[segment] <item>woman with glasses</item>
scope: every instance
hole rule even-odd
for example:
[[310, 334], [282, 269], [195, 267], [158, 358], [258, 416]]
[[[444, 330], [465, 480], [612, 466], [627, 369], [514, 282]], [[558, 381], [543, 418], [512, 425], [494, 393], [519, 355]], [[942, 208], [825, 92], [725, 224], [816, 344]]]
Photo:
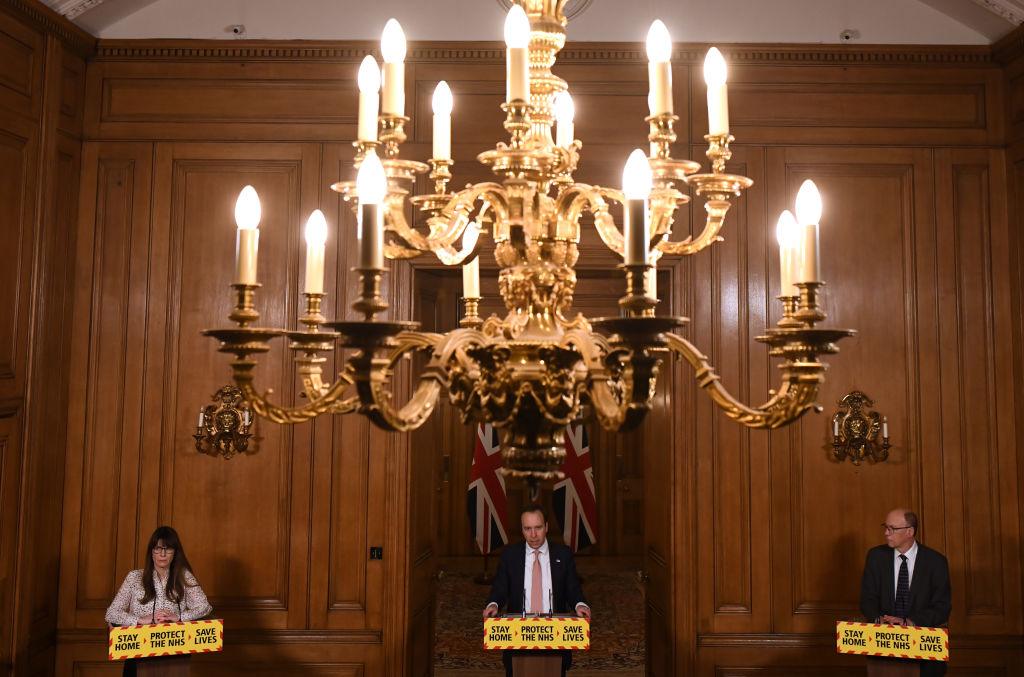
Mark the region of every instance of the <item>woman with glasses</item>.
[[[212, 608], [193, 574], [177, 532], [169, 526], [160, 526], [153, 533], [147, 546], [144, 569], [130, 571], [106, 612], [105, 619], [110, 625], [125, 626], [195, 620], [211, 614]], [[135, 675], [135, 664], [131, 661], [126, 661], [123, 675]]]

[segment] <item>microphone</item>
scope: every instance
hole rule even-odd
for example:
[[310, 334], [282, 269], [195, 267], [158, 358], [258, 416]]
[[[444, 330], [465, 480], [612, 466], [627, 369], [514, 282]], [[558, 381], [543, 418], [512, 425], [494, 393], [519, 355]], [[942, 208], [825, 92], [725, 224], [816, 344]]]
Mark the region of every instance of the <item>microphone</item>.
[[549, 603], [548, 616], [550, 617], [554, 615], [553, 596], [553, 589], [549, 587]]
[[524, 586], [523, 591], [522, 617], [525, 619], [526, 615], [526, 589]]

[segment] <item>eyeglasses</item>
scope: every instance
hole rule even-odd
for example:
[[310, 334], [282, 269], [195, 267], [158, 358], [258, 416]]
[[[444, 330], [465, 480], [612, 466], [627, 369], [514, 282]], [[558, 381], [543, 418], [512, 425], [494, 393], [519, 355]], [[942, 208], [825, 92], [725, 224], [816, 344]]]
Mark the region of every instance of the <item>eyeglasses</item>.
[[883, 523], [881, 525], [887, 535], [888, 534], [901, 530], [913, 528], [912, 526], [894, 526]]
[[152, 553], [155, 555], [163, 555], [172, 554], [176, 551], [173, 547], [169, 547], [157, 546], [152, 549]]

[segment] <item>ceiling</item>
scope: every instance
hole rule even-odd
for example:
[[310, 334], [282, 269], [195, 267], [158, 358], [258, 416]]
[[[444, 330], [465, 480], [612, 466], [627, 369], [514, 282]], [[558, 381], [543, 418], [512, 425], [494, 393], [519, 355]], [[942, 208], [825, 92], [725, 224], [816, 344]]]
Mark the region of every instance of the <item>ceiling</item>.
[[[761, 43], [962, 44], [990, 44], [1024, 21], [1024, 0], [631, 0], [569, 0], [566, 7], [578, 13], [569, 26], [570, 41], [637, 41], [642, 39], [651, 20], [662, 17], [677, 42]], [[98, 37], [104, 38], [289, 39], [334, 40], [376, 38], [388, 17], [398, 17], [411, 40], [500, 40], [504, 0], [379, 0], [369, 3], [364, 0], [43, 0], [46, 4]]]

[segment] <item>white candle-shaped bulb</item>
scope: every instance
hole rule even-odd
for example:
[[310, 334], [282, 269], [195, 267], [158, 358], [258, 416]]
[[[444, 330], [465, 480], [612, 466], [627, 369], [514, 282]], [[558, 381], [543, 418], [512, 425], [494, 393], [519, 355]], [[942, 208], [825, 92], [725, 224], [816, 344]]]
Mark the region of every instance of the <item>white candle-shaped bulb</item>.
[[327, 224], [325, 216], [321, 210], [317, 209], [312, 212], [305, 225], [306, 257], [305, 282], [304, 291], [308, 294], [323, 294], [325, 247], [327, 236]]
[[651, 191], [653, 178], [648, 158], [641, 149], [635, 149], [629, 156], [623, 172], [623, 191], [627, 200], [647, 200]]
[[798, 192], [796, 200], [796, 217], [801, 230], [800, 265], [796, 282], [821, 282], [819, 255], [819, 224], [823, 208], [820, 194], [814, 182], [808, 179], [804, 181]]
[[636, 149], [630, 154], [623, 173], [623, 192], [626, 199], [624, 206], [624, 264], [629, 265], [646, 265], [649, 257], [649, 226], [647, 220], [647, 203], [652, 187], [652, 175], [648, 159], [642, 150]]
[[529, 97], [528, 47], [530, 38], [530, 24], [528, 16], [520, 5], [514, 4], [508, 12], [504, 26], [504, 36], [507, 48], [507, 93], [506, 100], [510, 102], [518, 100], [527, 101]]
[[557, 124], [557, 131], [556, 142], [558, 146], [568, 148], [574, 140], [575, 133], [574, 126], [575, 107], [572, 96], [567, 92], [560, 92], [555, 98], [554, 103], [555, 113]]
[[838, 419], [834, 419], [833, 422], [833, 434], [834, 438], [838, 438], [839, 434], [839, 423]]
[[795, 287], [800, 259], [800, 228], [791, 211], [784, 210], [777, 221], [776, 236], [779, 245], [780, 261], [780, 296], [799, 296], [799, 290]]
[[383, 241], [384, 234], [383, 211], [381, 205], [387, 196], [387, 178], [382, 163], [374, 152], [366, 154], [357, 174], [356, 187], [360, 206], [358, 228], [359, 254], [359, 269], [384, 269]]
[[204, 409], [200, 409], [198, 420], [197, 427], [201, 428], [204, 424], [205, 414]]
[[451, 115], [453, 107], [453, 98], [451, 90], [446, 81], [442, 80], [436, 86], [432, 98], [433, 120], [433, 128], [432, 155], [433, 159], [451, 160]]
[[405, 103], [404, 78], [404, 62], [407, 51], [407, 42], [403, 29], [397, 20], [391, 17], [386, 24], [382, 34], [381, 45], [381, 51], [384, 59], [383, 80], [382, 112], [391, 115], [404, 116]]
[[882, 430], [883, 438], [888, 438], [889, 436], [888, 430], [887, 417], [883, 417], [883, 423]]
[[672, 40], [667, 28], [661, 20], [655, 20], [650, 27], [647, 37], [647, 53], [649, 61], [649, 105], [651, 115], [669, 114], [673, 113], [672, 75], [671, 70]]
[[727, 67], [724, 57], [716, 47], [711, 47], [707, 53], [704, 64], [704, 76], [707, 87], [707, 97], [710, 135], [729, 135], [728, 97], [727, 92]]
[[247, 185], [241, 191], [236, 201], [234, 214], [237, 228], [236, 251], [236, 274], [235, 283], [253, 285], [257, 283], [256, 275], [259, 231], [258, 226], [261, 219], [261, 206], [258, 194], [251, 185]]
[[357, 82], [360, 94], [359, 99], [358, 140], [375, 142], [378, 138], [379, 91], [381, 86], [381, 76], [380, 69], [374, 57], [367, 55], [363, 60], [358, 71]]
[[479, 268], [480, 260], [479, 256], [474, 256], [472, 260], [466, 263], [462, 266], [463, 284], [463, 294], [464, 298], [480, 298], [480, 275]]

